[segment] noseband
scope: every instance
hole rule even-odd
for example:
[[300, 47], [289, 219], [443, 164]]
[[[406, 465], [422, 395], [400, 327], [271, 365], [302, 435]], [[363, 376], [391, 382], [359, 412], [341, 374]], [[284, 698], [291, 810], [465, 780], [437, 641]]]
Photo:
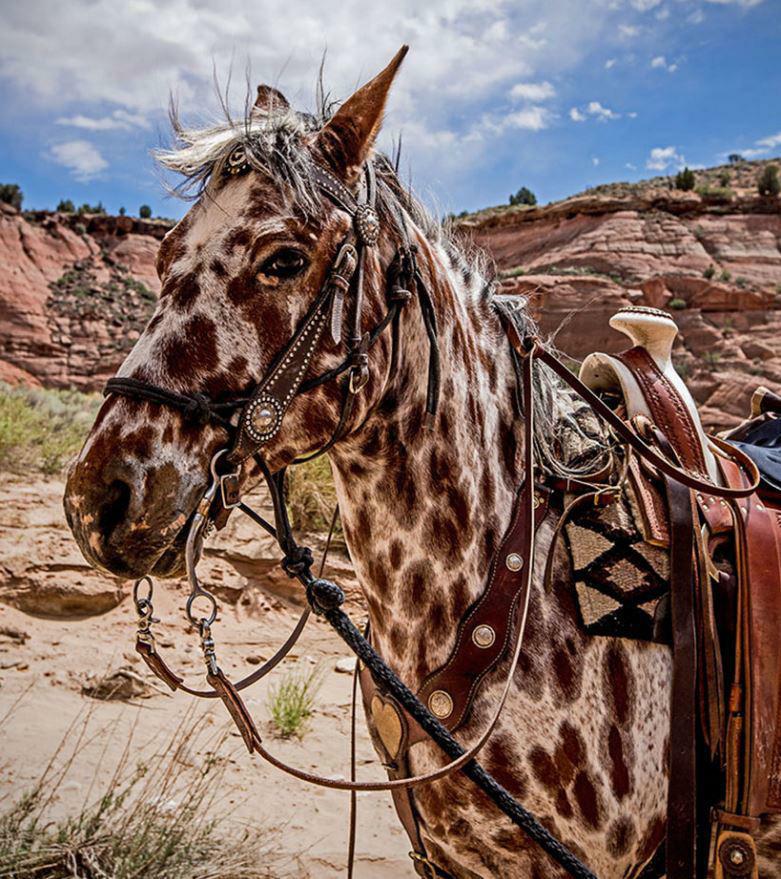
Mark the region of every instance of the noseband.
[[[106, 383], [104, 395], [115, 394], [178, 408], [187, 417], [201, 424], [214, 423], [227, 430], [231, 441], [226, 462], [238, 468], [278, 434], [286, 414], [298, 394], [309, 392], [344, 375], [340, 415], [330, 439], [318, 450], [294, 463], [312, 459], [329, 450], [347, 431], [355, 400], [369, 380], [369, 352], [388, 326], [393, 326], [394, 353], [390, 362], [395, 365], [399, 336], [399, 316], [404, 305], [417, 294], [429, 343], [428, 386], [426, 401], [427, 423], [431, 423], [436, 412], [439, 394], [439, 359], [436, 318], [428, 290], [417, 265], [415, 245], [410, 242], [403, 222], [399, 224], [404, 240], [388, 270], [390, 280], [387, 312], [371, 331], [363, 331], [364, 275], [367, 248], [376, 247], [381, 230], [376, 207], [376, 175], [371, 161], [364, 164], [363, 198], [358, 198], [329, 171], [317, 164], [311, 169], [319, 191], [337, 207], [350, 215], [353, 223], [338, 248], [323, 286], [288, 343], [277, 353], [260, 383], [247, 396], [220, 403], [201, 393], [183, 394], [134, 378], [113, 377]], [[343, 344], [345, 304], [351, 297], [352, 313], [349, 335], [345, 341], [346, 357], [336, 366], [313, 378], [305, 378], [328, 325], [332, 344]], [[241, 409], [237, 420], [232, 415]]]

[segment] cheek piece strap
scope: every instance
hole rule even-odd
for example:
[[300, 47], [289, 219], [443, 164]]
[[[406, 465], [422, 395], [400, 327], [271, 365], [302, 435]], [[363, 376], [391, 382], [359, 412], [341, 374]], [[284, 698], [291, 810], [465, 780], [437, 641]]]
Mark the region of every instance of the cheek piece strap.
[[[380, 229], [376, 208], [376, 180], [374, 167], [369, 161], [364, 168], [363, 198], [359, 200], [329, 171], [316, 165], [312, 172], [323, 195], [352, 218], [352, 226], [338, 248], [324, 284], [288, 343], [276, 354], [262, 380], [246, 395], [228, 400], [214, 400], [202, 392], [182, 393], [131, 377], [114, 377], [107, 382], [103, 395], [114, 394], [179, 409], [187, 420], [201, 426], [213, 423], [229, 432], [229, 452], [224, 462], [236, 468], [255, 455], [280, 432], [284, 417], [296, 397], [340, 378], [342, 401], [338, 420], [330, 439], [317, 451], [293, 463], [309, 460], [327, 452], [348, 430], [356, 398], [369, 381], [369, 351], [390, 325], [395, 343], [399, 337], [399, 319], [402, 308], [414, 295], [418, 298], [429, 344], [426, 422], [432, 424], [438, 405], [440, 373], [436, 318], [431, 297], [417, 264], [415, 245], [410, 242], [402, 225], [404, 241], [387, 270], [388, 290], [386, 313], [370, 331], [362, 331], [366, 250], [378, 244]], [[318, 375], [306, 378], [317, 350], [330, 343], [331, 347], [345, 346], [347, 353], [340, 363]], [[346, 340], [344, 327], [344, 312], [349, 303], [352, 313]], [[391, 364], [399, 361], [395, 344]]]

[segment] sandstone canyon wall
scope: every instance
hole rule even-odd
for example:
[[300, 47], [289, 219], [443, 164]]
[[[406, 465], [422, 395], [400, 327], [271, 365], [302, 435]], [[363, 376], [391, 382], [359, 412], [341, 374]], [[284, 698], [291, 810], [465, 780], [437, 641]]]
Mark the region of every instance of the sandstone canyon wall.
[[127, 217], [30, 212], [20, 213], [0, 203], [0, 381], [91, 390], [99, 388], [116, 369], [150, 317], [159, 289], [155, 266], [158, 245], [170, 225], [162, 221], [145, 221]]
[[711, 428], [729, 426], [747, 414], [751, 393], [760, 384], [781, 388], [781, 201], [742, 193], [725, 201], [677, 191], [649, 189], [635, 194], [586, 194], [544, 207], [496, 209], [464, 219], [459, 226], [494, 257], [503, 292], [527, 294], [544, 332], [552, 336], [559, 349], [577, 359], [594, 350], [614, 352], [626, 347], [626, 338], [608, 327], [608, 318], [625, 304], [649, 305], [670, 310], [680, 329], [674, 360], [701, 408], [704, 422]]
[[[542, 208], [494, 208], [462, 219], [458, 228], [493, 255], [503, 291], [527, 294], [543, 328], [562, 351], [577, 359], [594, 350], [619, 351], [626, 340], [608, 327], [608, 319], [622, 304], [645, 304], [670, 309], [681, 330], [675, 361], [701, 407], [708, 427], [724, 427], [745, 414], [752, 390], [761, 383], [781, 387], [781, 200], [752, 195], [757, 163], [745, 163], [745, 184], [725, 195], [723, 190], [700, 194], [660, 188], [657, 181], [630, 185], [612, 184]], [[151, 314], [160, 287], [155, 270], [156, 249], [169, 226], [165, 221], [38, 212], [20, 213], [0, 203], [0, 381], [95, 390], [115, 371]], [[740, 170], [732, 170], [734, 182], [741, 183]], [[721, 171], [714, 169], [697, 173], [706, 177]]]

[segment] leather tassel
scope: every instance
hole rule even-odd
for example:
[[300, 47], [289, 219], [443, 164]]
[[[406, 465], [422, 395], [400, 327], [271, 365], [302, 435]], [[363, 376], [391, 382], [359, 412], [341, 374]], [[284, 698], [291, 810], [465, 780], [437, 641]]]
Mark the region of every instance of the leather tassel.
[[217, 693], [225, 705], [238, 729], [250, 754], [258, 750], [257, 746], [261, 743], [261, 738], [252, 718], [238, 692], [222, 671], [218, 668], [216, 674], [208, 673], [207, 678], [208, 683]]
[[153, 645], [140, 639], [137, 639], [135, 649], [156, 677], [169, 686], [172, 691], [176, 691], [182, 683], [183, 679], [177, 676], [165, 663], [155, 649]]

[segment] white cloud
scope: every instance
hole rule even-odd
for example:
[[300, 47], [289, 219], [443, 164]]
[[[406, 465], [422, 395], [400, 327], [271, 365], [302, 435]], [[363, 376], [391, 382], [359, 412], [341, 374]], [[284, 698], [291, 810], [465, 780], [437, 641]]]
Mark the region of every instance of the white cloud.
[[530, 106], [501, 117], [486, 115], [470, 130], [468, 137], [472, 139], [482, 137], [487, 133], [499, 134], [511, 129], [519, 129], [533, 131], [539, 131], [548, 128], [555, 115], [545, 107], [537, 106]]
[[631, 5], [639, 11], [644, 12], [655, 8], [661, 4], [662, 0], [631, 0]]
[[46, 155], [48, 159], [68, 169], [77, 181], [86, 182], [95, 178], [108, 167], [108, 163], [93, 144], [85, 140], [79, 139], [60, 143], [52, 146]]
[[587, 106], [586, 111], [588, 114], [602, 121], [612, 120], [620, 118], [621, 115], [604, 106], [599, 101], [591, 101]]
[[505, 122], [508, 127], [537, 131], [548, 127], [552, 117], [551, 113], [545, 108], [537, 106], [533, 106], [511, 114], [505, 118]]
[[111, 115], [95, 118], [79, 114], [69, 117], [61, 117], [56, 119], [56, 124], [80, 128], [93, 131], [122, 130], [129, 130], [135, 127], [150, 129], [150, 123], [143, 114], [129, 112], [122, 109], [116, 109]]
[[637, 166], [633, 163], [627, 162], [625, 165], [626, 168], [632, 170], [637, 170]]
[[652, 149], [646, 162], [646, 168], [658, 171], [664, 171], [673, 168], [682, 168], [686, 163], [684, 156], [678, 153], [676, 147], [672, 146], [667, 147], [657, 147]]
[[669, 73], [674, 73], [678, 68], [678, 63], [669, 63], [664, 55], [660, 55], [653, 58], [650, 63], [650, 66], [655, 69], [661, 69], [666, 71]]
[[756, 142], [758, 146], [766, 148], [767, 150], [771, 150], [781, 145], [781, 132], [762, 138]]
[[[556, 118], [539, 107], [556, 98], [523, 90], [575, 79], [590, 59], [614, 55], [623, 70], [625, 40], [655, 35], [655, 14], [670, 3], [635, 0], [635, 9], [625, 0], [467, 0], [396, 0], [391, 20], [383, 4], [346, 0], [325, 7], [320, 0], [204, 0], [76, 0], [43, 6], [41, 0], [3, 4], [0, 85], [13, 99], [14, 110], [50, 130], [53, 119], [78, 134], [144, 131], [141, 120], [162, 128], [169, 89], [177, 96], [185, 118], [205, 123], [218, 108], [211, 79], [214, 65], [222, 82], [233, 64], [232, 105], [238, 109], [244, 97], [244, 68], [249, 65], [252, 86], [261, 81], [277, 84], [297, 108], [312, 109], [318, 65], [327, 46], [324, 82], [334, 99], [343, 99], [382, 67], [404, 41], [412, 47], [391, 96], [382, 147], [403, 130], [406, 156], [418, 179], [430, 179], [435, 187], [462, 180], [486, 158], [485, 140], [523, 130], [538, 131]], [[501, 109], [515, 85], [519, 115], [501, 116]], [[574, 110], [586, 117], [585, 100]], [[490, 114], [488, 124], [480, 123], [483, 112]], [[640, 20], [640, 8], [650, 10]], [[444, 158], [442, 144], [450, 145]]]
[[[262, 81], [278, 85], [297, 109], [313, 109], [318, 65], [327, 46], [324, 81], [333, 99], [343, 99], [382, 67], [404, 41], [412, 47], [392, 91], [381, 147], [403, 130], [406, 156], [419, 179], [434, 178], [438, 187], [458, 162], [485, 161], [470, 145], [481, 114], [487, 111], [495, 118], [514, 85], [541, 86], [576, 70], [613, 38], [627, 11], [602, 0], [481, 0], [432, 0], [422, 8], [418, 0], [396, 0], [392, 22], [383, 5], [347, 0], [324, 7], [319, 0], [139, 0], [127, 4], [108, 0], [68, 0], [40, 13], [39, 1], [12, 4], [3, 18], [3, 47], [0, 53], [0, 82], [26, 114], [62, 120], [76, 131], [121, 132], [134, 115], [165, 131], [164, 113], [170, 89], [176, 96], [186, 118], [198, 124], [220, 112], [212, 81], [213, 65], [223, 83], [233, 65], [232, 107], [239, 110], [244, 98], [244, 67], [249, 66], [252, 86]], [[538, 109], [492, 129], [499, 137], [517, 124], [536, 129], [550, 121]], [[536, 106], [553, 99], [519, 89], [516, 100]], [[446, 163], [434, 145], [447, 140], [454, 144]]]
[[751, 8], [759, 5], [765, 0], [704, 0], [706, 2], [717, 5], [737, 5], [746, 8]]
[[[591, 101], [583, 108], [573, 107], [569, 110], [569, 116], [572, 121], [579, 122], [583, 122], [590, 118], [603, 122], [620, 119], [621, 114], [605, 106], [600, 101]], [[631, 118], [636, 118], [637, 112], [630, 112], [625, 115]]]
[[592, 157], [591, 162], [592, 160], [592, 165], [595, 167], [599, 166], [600, 162], [600, 161], [599, 157]]
[[700, 9], [695, 9], [687, 18], [688, 23], [696, 25], [700, 24], [704, 22], [705, 18], [704, 12]]
[[656, 19], [660, 21], [666, 21], [670, 16], [670, 11], [667, 7], [662, 7], [655, 15]]
[[548, 81], [534, 83], [518, 83], [513, 86], [510, 92], [512, 98], [535, 102], [548, 100], [556, 96], [556, 92], [555, 87]]
[[613, 58], [611, 58], [606, 60], [604, 67], [607, 71], [613, 68], [617, 62], [617, 59]]
[[746, 158], [752, 159], [756, 158], [760, 158], [767, 155], [779, 147], [781, 147], [781, 132], [761, 138], [754, 142], [754, 147], [737, 151]]

